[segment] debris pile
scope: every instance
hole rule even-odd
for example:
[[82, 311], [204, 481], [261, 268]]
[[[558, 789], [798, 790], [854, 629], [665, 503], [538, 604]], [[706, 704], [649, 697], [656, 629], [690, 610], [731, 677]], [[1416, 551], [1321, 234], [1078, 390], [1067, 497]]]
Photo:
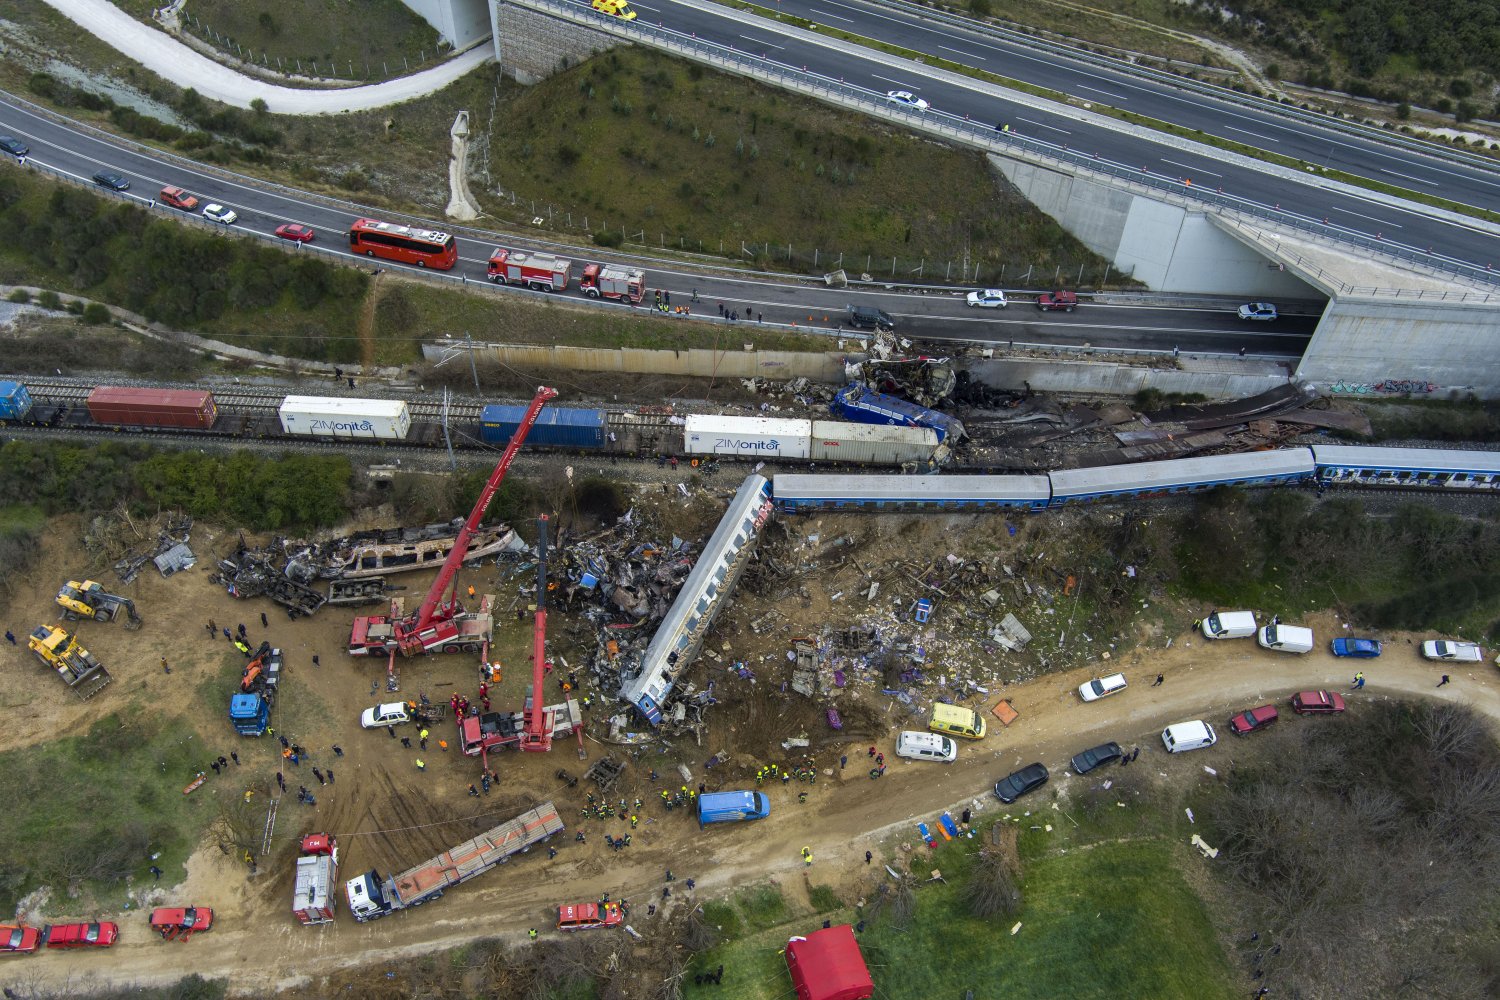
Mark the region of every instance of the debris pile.
[[315, 613], [328, 600], [323, 594], [290, 578], [283, 573], [284, 565], [277, 557], [280, 548], [275, 545], [265, 548], [248, 548], [242, 536], [235, 552], [218, 561], [219, 572], [210, 577], [210, 583], [222, 585], [231, 596], [243, 599], [265, 596], [284, 607], [291, 618]]
[[[99, 515], [92, 520], [83, 540], [85, 547], [96, 560], [111, 562], [115, 573], [124, 584], [134, 581], [146, 564], [155, 560], [159, 570], [165, 576], [193, 565], [196, 559], [187, 545], [193, 525], [192, 517], [176, 512], [161, 512], [149, 520], [137, 521], [122, 504], [106, 515]], [[149, 548], [142, 548], [149, 541]]]

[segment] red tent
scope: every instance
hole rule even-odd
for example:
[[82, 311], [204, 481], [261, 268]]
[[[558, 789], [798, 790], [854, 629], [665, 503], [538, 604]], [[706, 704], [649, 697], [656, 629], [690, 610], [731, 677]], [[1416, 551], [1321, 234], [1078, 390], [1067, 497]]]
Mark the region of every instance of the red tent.
[[786, 948], [786, 957], [798, 1000], [869, 1000], [873, 995], [873, 983], [850, 925], [846, 924], [816, 931], [804, 937], [791, 938]]

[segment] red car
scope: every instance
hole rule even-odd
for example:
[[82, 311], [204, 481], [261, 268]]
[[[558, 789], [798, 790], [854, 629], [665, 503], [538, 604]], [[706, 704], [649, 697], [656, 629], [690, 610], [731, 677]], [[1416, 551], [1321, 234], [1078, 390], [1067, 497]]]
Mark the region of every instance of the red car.
[[199, 199], [182, 188], [173, 186], [166, 186], [159, 193], [159, 200], [168, 206], [187, 211], [195, 211], [199, 205]]
[[210, 930], [213, 923], [213, 909], [204, 907], [189, 907], [185, 908], [158, 908], [150, 914], [150, 925], [166, 940], [188, 940], [193, 934]]
[[103, 922], [58, 924], [48, 926], [44, 931], [46, 948], [110, 947], [118, 937], [118, 927], [114, 922]]
[[274, 232], [275, 237], [301, 243], [314, 241], [315, 233], [311, 227], [298, 223], [289, 223], [277, 227]]
[[1072, 312], [1077, 304], [1077, 297], [1075, 292], [1063, 290], [1058, 292], [1044, 293], [1037, 299], [1037, 306], [1039, 310], [1048, 311], [1061, 311]]
[[36, 928], [22, 925], [0, 925], [0, 954], [28, 954], [35, 951], [40, 943], [41, 931]]
[[1335, 714], [1345, 712], [1345, 702], [1340, 694], [1327, 691], [1303, 691], [1293, 696], [1290, 703], [1295, 713], [1302, 714]]
[[1236, 735], [1245, 735], [1268, 727], [1276, 722], [1278, 718], [1278, 711], [1274, 706], [1264, 705], [1241, 713], [1230, 718], [1229, 723], [1230, 731]]

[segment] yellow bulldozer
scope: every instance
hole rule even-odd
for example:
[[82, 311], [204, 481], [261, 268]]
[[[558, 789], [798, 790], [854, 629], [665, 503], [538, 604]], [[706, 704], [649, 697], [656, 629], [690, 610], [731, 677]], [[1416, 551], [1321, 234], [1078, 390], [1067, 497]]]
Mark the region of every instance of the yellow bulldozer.
[[113, 681], [111, 676], [100, 661], [79, 644], [77, 639], [58, 626], [43, 625], [36, 628], [28, 639], [29, 647], [42, 662], [55, 670], [73, 692], [85, 701]]
[[59, 590], [56, 601], [64, 610], [64, 617], [70, 620], [86, 619], [107, 622], [118, 620], [122, 612], [127, 616], [124, 624], [127, 629], [140, 628], [141, 619], [136, 610], [133, 601], [128, 598], [106, 592], [97, 581], [87, 580], [82, 582], [69, 581]]

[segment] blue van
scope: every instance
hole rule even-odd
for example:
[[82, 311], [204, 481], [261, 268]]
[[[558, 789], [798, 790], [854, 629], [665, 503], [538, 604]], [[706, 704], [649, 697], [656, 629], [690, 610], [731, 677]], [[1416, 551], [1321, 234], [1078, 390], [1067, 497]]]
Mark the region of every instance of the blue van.
[[698, 797], [698, 817], [700, 826], [716, 823], [731, 822], [764, 818], [769, 815], [769, 800], [763, 793], [747, 791], [705, 793]]

